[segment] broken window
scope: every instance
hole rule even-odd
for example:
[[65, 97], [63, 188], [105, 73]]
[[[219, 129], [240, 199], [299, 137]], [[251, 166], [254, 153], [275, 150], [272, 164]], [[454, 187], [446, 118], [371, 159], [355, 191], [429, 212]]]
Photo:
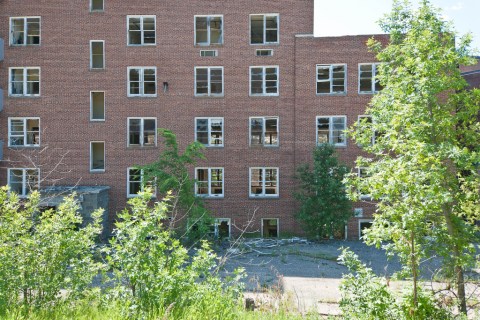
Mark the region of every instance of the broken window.
[[260, 67], [250, 67], [250, 95], [255, 96], [278, 96], [278, 66], [262, 66]]
[[223, 16], [195, 16], [195, 45], [218, 45], [223, 43]]
[[40, 17], [11, 17], [10, 20], [10, 44], [14, 46], [25, 45], [40, 45]]
[[329, 117], [319, 116], [317, 119], [317, 145], [329, 143], [335, 146], [346, 146], [346, 139], [345, 135], [346, 125], [346, 116], [333, 116]]
[[214, 238], [217, 239], [221, 239], [230, 238], [231, 229], [230, 225], [231, 225], [230, 219], [228, 218], [216, 218], [213, 227]]
[[156, 45], [156, 16], [127, 16], [128, 34], [128, 45]]
[[250, 197], [278, 197], [278, 168], [250, 168]]
[[105, 170], [105, 142], [103, 141], [97, 141], [95, 142], [91, 142], [90, 145], [90, 171], [97, 171], [104, 172]]
[[105, 119], [105, 92], [96, 92], [92, 91], [90, 97], [90, 119], [93, 121], [104, 121]]
[[152, 96], [156, 96], [156, 67], [128, 67], [128, 96], [132, 97], [135, 96], [145, 96], [143, 97]]
[[128, 146], [156, 146], [156, 118], [128, 118]]
[[9, 146], [37, 147], [40, 145], [40, 118], [9, 118], [9, 125], [8, 129], [9, 141]]
[[195, 193], [197, 196], [210, 197], [223, 197], [223, 168], [196, 168], [196, 172]]
[[196, 141], [197, 141], [208, 147], [223, 147], [223, 118], [196, 118], [195, 121], [196, 122], [195, 131]]
[[32, 67], [25, 67], [23, 68], [9, 68], [9, 96], [40, 96], [40, 68]]
[[251, 117], [250, 120], [250, 146], [278, 146], [278, 117]]
[[90, 43], [90, 68], [93, 69], [104, 69], [105, 67], [105, 54], [104, 41], [102, 40], [91, 40]]
[[382, 87], [379, 82], [377, 78], [378, 69], [379, 63], [370, 63], [368, 64], [359, 64], [359, 93], [375, 93], [381, 91]]
[[195, 96], [223, 96], [223, 67], [195, 67]]
[[361, 219], [363, 220], [359, 220], [359, 239], [362, 240], [364, 235], [365, 235], [365, 231], [371, 228], [373, 224], [373, 220], [371, 219]]
[[335, 64], [333, 65], [317, 65], [317, 94], [342, 94], [346, 93], [346, 64]]
[[369, 115], [359, 115], [358, 118], [358, 129], [363, 130], [371, 130], [372, 133], [370, 145], [374, 145], [379, 133], [372, 128], [372, 117]]
[[267, 238], [274, 238], [278, 237], [279, 233], [278, 229], [279, 225], [278, 220], [280, 219], [263, 218], [262, 221], [262, 237]]
[[39, 186], [39, 169], [25, 168], [12, 168], [8, 170], [8, 185], [11, 191], [16, 193], [21, 197], [26, 197], [30, 192], [34, 190], [38, 190]]
[[102, 0], [90, 0], [90, 11], [104, 11], [104, 1]]
[[250, 15], [250, 44], [275, 44], [279, 42], [279, 32], [278, 23], [279, 15], [277, 14], [267, 15], [262, 14], [258, 15]]

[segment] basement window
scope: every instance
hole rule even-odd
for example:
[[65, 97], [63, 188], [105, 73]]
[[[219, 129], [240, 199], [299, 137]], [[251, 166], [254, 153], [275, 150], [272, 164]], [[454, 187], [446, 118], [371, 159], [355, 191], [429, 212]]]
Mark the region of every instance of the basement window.
[[96, 11], [99, 12], [104, 11], [104, 1], [102, 0], [90, 0], [90, 11], [92, 12]]
[[90, 143], [90, 171], [93, 172], [104, 172], [105, 170], [105, 142], [103, 141], [95, 141]]
[[263, 218], [262, 221], [262, 237], [265, 238], [277, 238], [279, 234], [279, 219], [277, 218], [272, 219], [270, 218]]
[[91, 40], [90, 43], [90, 68], [93, 69], [104, 69], [105, 67], [105, 45], [104, 47], [105, 42], [102, 40]]
[[93, 121], [105, 121], [105, 92], [99, 91], [100, 92], [95, 91], [91, 91], [93, 92], [90, 92], [90, 120]]

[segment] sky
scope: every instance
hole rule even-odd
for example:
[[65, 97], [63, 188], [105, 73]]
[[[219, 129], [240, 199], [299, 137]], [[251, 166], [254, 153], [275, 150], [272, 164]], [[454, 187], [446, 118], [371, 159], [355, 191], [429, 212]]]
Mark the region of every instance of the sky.
[[[393, 0], [315, 0], [315, 25], [314, 32], [315, 36], [328, 36], [351, 35], [383, 33], [377, 22], [386, 13], [391, 11]], [[476, 55], [480, 55], [480, 0], [430, 0], [431, 4], [436, 7], [441, 8], [443, 16], [447, 20], [452, 21], [458, 34], [462, 35], [469, 32], [473, 34], [474, 40], [472, 47], [477, 49]], [[419, 0], [410, 1], [415, 5], [419, 3]]]

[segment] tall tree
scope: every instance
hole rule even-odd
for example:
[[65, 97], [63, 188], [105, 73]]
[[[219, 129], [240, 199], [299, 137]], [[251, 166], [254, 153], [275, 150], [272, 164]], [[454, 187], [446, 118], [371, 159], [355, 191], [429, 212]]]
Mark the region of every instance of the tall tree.
[[335, 147], [329, 144], [324, 144], [315, 148], [313, 152], [313, 165], [311, 168], [309, 164], [304, 164], [297, 169], [297, 177], [300, 182], [299, 191], [294, 194], [295, 198], [300, 201], [300, 209], [296, 217], [302, 222], [306, 231], [310, 236], [322, 238], [329, 236], [333, 237], [335, 232], [342, 231], [347, 221], [353, 214], [351, 203], [346, 194], [342, 181], [349, 170], [346, 166], [339, 164], [338, 160], [335, 154]]
[[[414, 294], [412, 313], [417, 307], [416, 287], [420, 260], [433, 253], [443, 256], [445, 275], [451, 277], [456, 284], [460, 310], [466, 314], [464, 268], [474, 263], [474, 249], [472, 243], [476, 241], [474, 221], [480, 219], [480, 178], [479, 174], [480, 152], [480, 126], [477, 119], [479, 112], [480, 90], [466, 90], [467, 84], [460, 74], [459, 65], [468, 65], [474, 63], [469, 55], [470, 35], [456, 39], [453, 27], [442, 19], [440, 12], [424, 0], [417, 10], [412, 10], [409, 1], [395, 1], [393, 11], [381, 21], [381, 26], [385, 32], [390, 34], [390, 41], [385, 47], [381, 42], [371, 39], [368, 44], [381, 62], [379, 79], [384, 89], [373, 98], [367, 112], [372, 118], [371, 122], [362, 122], [352, 132], [353, 138], [371, 154], [371, 158], [359, 157], [356, 164], [368, 173], [363, 177], [350, 176], [348, 180], [349, 188], [353, 199], [358, 199], [359, 194], [368, 194], [378, 201], [376, 217], [372, 229], [367, 234], [367, 243], [380, 245], [381, 241], [389, 240], [388, 248], [400, 257], [413, 280]], [[375, 143], [370, 146], [372, 132], [376, 133]]]

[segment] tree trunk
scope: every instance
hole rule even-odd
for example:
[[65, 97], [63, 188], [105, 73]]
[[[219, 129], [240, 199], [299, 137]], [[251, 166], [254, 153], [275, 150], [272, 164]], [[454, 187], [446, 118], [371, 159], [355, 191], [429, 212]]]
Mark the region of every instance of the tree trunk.
[[412, 266], [413, 284], [413, 304], [414, 302], [413, 316], [415, 316], [415, 314], [418, 308], [418, 297], [417, 288], [418, 274], [417, 269], [418, 267], [416, 259], [415, 246], [415, 240], [414, 242], [415, 236], [413, 230], [411, 233], [411, 262]]

